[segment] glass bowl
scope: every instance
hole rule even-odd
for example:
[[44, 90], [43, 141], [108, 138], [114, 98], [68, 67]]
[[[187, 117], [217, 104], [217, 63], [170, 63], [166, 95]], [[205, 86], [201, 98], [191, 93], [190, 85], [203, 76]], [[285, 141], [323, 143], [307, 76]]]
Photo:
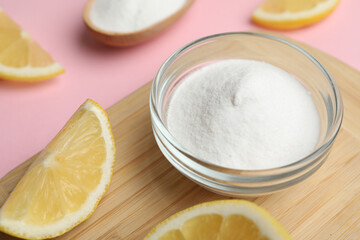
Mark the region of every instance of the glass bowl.
[[[285, 40], [272, 36], [258, 33], [244, 32], [236, 32], [213, 35], [199, 39], [183, 47], [171, 55], [163, 64], [155, 76], [150, 90], [150, 108], [153, 131], [155, 138], [160, 149], [169, 162], [184, 175], [195, 182], [211, 191], [224, 195], [236, 197], [256, 196], [270, 193], [284, 189], [300, 182], [312, 175], [326, 160], [334, 141], [340, 128], [343, 116], [343, 106], [339, 90], [334, 81], [326, 70], [316, 59], [303, 49]], [[165, 117], [168, 100], [178, 84], [190, 73], [208, 64], [225, 59], [248, 59], [266, 62], [276, 66], [295, 76], [311, 94], [318, 111], [320, 119], [320, 135], [315, 149], [307, 156], [291, 164], [282, 167], [264, 170], [239, 170], [227, 168], [211, 164], [204, 159], [200, 159], [180, 145], [167, 129], [165, 122]]]

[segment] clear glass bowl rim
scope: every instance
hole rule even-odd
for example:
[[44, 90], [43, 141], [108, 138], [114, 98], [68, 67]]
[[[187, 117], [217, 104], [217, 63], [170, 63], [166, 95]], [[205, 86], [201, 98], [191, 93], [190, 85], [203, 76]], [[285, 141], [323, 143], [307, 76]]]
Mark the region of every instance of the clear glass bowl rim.
[[[198, 39], [187, 44], [176, 51], [165, 60], [156, 74], [151, 85], [150, 96], [150, 102], [151, 116], [153, 121], [171, 145], [177, 149], [183, 154], [187, 156], [188, 160], [196, 159], [198, 164], [209, 166], [219, 172], [230, 172], [232, 176], [241, 175], [256, 175], [262, 173], [259, 175], [267, 176], [271, 175], [275, 172], [289, 173], [301, 166], [306, 165], [315, 159], [317, 159], [325, 150], [329, 148], [334, 141], [340, 129], [343, 118], [343, 104], [339, 89], [331, 76], [319, 61], [304, 49], [288, 41], [272, 35], [254, 32], [227, 32], [207, 36]], [[163, 74], [171, 64], [180, 55], [199, 43], [225, 36], [233, 36], [250, 36], [263, 38], [284, 44], [300, 52], [321, 70], [330, 85], [334, 95], [335, 104], [335, 115], [332, 126], [333, 128], [331, 133], [322, 144], [305, 157], [293, 163], [281, 167], [261, 170], [245, 170], [228, 168], [210, 163], [196, 156], [180, 145], [167, 129], [161, 117], [162, 113], [158, 111], [156, 98], [158, 90], [163, 91], [163, 89], [158, 89], [159, 82]]]

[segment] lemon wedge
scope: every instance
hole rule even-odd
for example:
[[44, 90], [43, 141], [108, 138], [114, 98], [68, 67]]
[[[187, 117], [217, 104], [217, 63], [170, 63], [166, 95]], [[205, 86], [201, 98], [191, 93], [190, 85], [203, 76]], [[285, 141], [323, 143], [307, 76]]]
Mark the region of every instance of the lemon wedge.
[[168, 218], [153, 229], [145, 238], [147, 240], [236, 240], [282, 240], [291, 238], [283, 227], [264, 209], [251, 202], [243, 200], [220, 200], [199, 204], [184, 210]]
[[23, 30], [9, 17], [0, 8], [0, 78], [3, 79], [15, 81], [24, 81], [26, 82], [39, 81], [51, 78], [64, 72], [64, 68], [59, 63], [55, 62], [49, 54], [44, 50]]
[[29, 239], [41, 239], [55, 237], [66, 232], [89, 217], [93, 212], [107, 189], [111, 179], [115, 157], [115, 144], [109, 121], [106, 113], [98, 103], [88, 99], [76, 112], [56, 136], [37, 157], [24, 176], [19, 182], [0, 210], [0, 230], [14, 236]]
[[266, 0], [256, 9], [252, 15], [252, 20], [257, 24], [268, 28], [277, 29], [294, 29], [306, 26], [317, 22], [325, 18], [333, 11], [340, 1], [341, 0]]

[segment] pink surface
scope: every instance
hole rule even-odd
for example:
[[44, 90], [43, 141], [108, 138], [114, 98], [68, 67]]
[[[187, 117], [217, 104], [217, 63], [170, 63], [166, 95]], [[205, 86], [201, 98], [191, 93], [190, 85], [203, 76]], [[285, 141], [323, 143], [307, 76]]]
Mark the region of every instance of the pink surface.
[[[188, 42], [207, 35], [231, 31], [246, 31], [260, 29], [250, 22], [250, 14], [262, 0], [251, 1], [241, 0], [229, 0], [225, 1], [211, 0], [197, 0], [187, 13], [174, 25], [160, 36], [144, 44], [125, 49], [118, 49], [105, 46], [92, 39], [86, 30], [82, 20], [82, 11], [85, 1], [15, 0], [17, 1], [0, 0], [0, 7], [27, 31], [36, 40], [59, 62], [66, 68], [66, 73], [46, 82], [34, 84], [11, 83], [0, 79], [0, 177], [22, 162], [41, 150], [51, 140], [81, 103], [90, 98], [98, 102], [105, 108], [109, 107], [146, 83], [150, 81], [164, 60], [173, 52]], [[298, 40], [302, 41], [334, 56], [357, 69], [360, 69], [360, 30], [358, 26], [360, 22], [360, 16], [358, 12], [360, 8], [360, 1], [354, 0], [343, 0], [331, 16], [319, 23], [302, 29], [280, 33]]]

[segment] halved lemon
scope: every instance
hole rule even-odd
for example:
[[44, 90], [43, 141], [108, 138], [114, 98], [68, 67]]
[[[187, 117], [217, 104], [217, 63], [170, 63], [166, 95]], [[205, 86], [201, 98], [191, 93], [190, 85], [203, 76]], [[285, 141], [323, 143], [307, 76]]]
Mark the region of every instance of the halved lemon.
[[40, 239], [53, 237], [63, 234], [90, 216], [106, 191], [111, 179], [115, 157], [115, 147], [114, 140], [107, 115], [100, 105], [91, 100], [87, 100], [74, 114], [57, 135], [38, 156], [24, 176], [19, 182], [0, 210], [0, 230], [14, 236], [29, 239]]
[[203, 203], [189, 208], [175, 214], [156, 226], [145, 238], [147, 240], [236, 240], [282, 240], [291, 238], [284, 228], [264, 209], [251, 202], [243, 200], [222, 200]]
[[328, 16], [335, 8], [341, 0], [266, 0], [256, 9], [252, 15], [252, 20], [257, 24], [266, 27], [276, 29], [293, 29], [303, 27], [317, 22]]
[[44, 50], [24, 31], [10, 18], [0, 9], [0, 78], [3, 79], [18, 81], [27, 81], [27, 82], [44, 80], [51, 78], [64, 72], [64, 68], [59, 63], [55, 62], [49, 54]]

